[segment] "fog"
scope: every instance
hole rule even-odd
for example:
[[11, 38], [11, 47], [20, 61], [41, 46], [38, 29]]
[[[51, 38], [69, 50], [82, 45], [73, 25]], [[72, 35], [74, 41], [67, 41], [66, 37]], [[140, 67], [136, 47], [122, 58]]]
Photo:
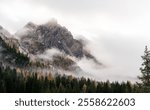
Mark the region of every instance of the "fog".
[[141, 74], [140, 73], [139, 69], [141, 65], [142, 62], [141, 55], [143, 55], [144, 47], [149, 42], [141, 38], [140, 40], [136, 40], [136, 38], [133, 38], [117, 37], [117, 34], [116, 37], [109, 37], [114, 35], [106, 35], [108, 36], [101, 37], [96, 39], [96, 41], [90, 41], [87, 46], [87, 48], [91, 50], [90, 52], [101, 62], [103, 63], [103, 68], [96, 66], [94, 62], [83, 59], [79, 62], [78, 63], [83, 70], [88, 72], [92, 74], [97, 80], [107, 80], [116, 81], [114, 80], [123, 81], [130, 80], [134, 82], [134, 81], [138, 81], [137, 76]]
[[[37, 24], [45, 23], [46, 22], [53, 18], [57, 19], [58, 23], [64, 26], [70, 30], [74, 36], [84, 36], [89, 42], [87, 46], [91, 52], [95, 56], [106, 66], [102, 69], [95, 69], [91, 65], [87, 70], [87, 65], [83, 65], [82, 62], [78, 62], [83, 68], [92, 73], [95, 77], [99, 79], [122, 80], [131, 80], [135, 81], [138, 74], [140, 74], [139, 68], [142, 62], [141, 57], [140, 57], [143, 53], [145, 45], [149, 45], [150, 41], [150, 34], [149, 30], [150, 24], [150, 0], [89, 0], [10, 0], [0, 0], [0, 25], [7, 29], [12, 33], [14, 33], [28, 22], [31, 21]], [[88, 64], [87, 62], [83, 64]]]
[[62, 57], [64, 53], [59, 51], [58, 49], [54, 48], [50, 49], [48, 49], [43, 53], [36, 56], [38, 58], [47, 60], [51, 61], [52, 60], [54, 56], [61, 55]]

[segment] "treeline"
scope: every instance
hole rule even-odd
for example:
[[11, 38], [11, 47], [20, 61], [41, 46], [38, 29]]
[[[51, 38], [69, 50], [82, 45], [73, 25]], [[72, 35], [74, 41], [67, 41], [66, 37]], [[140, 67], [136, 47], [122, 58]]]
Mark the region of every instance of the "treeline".
[[13, 70], [8, 67], [4, 68], [5, 67], [0, 66], [0, 92], [3, 93], [3, 92], [6, 93], [131, 93], [146, 92], [150, 92], [143, 88], [141, 85], [137, 84], [133, 84], [128, 81], [129, 82], [121, 82], [123, 83], [115, 82], [108, 82], [110, 81], [102, 82], [97, 82], [93, 80], [82, 78], [75, 78], [71, 76], [67, 76], [63, 75], [64, 76], [58, 75], [52, 76], [51, 74], [45, 75], [45, 76], [37, 74], [38, 73], [26, 74], [26, 75], [22, 73], [17, 73], [15, 69], [13, 69]]
[[19, 67], [23, 67], [27, 65], [28, 63], [29, 65], [30, 60], [28, 56], [24, 54], [19, 51], [19, 48], [15, 47], [16, 46], [12, 44], [12, 45], [7, 44], [1, 37], [0, 35], [0, 45], [4, 48], [1, 52], [0, 54], [2, 55], [3, 59], [2, 58], [3, 61], [1, 61], [0, 62], [1, 63], [4, 61], [5, 62], [10, 63], [8, 64], [14, 65]]

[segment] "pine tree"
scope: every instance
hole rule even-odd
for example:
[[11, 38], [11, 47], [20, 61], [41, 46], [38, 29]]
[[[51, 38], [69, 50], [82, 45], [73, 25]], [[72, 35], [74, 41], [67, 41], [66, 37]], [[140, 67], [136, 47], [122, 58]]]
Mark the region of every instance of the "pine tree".
[[142, 66], [140, 69], [140, 70], [142, 74], [142, 75], [138, 77], [142, 82], [143, 87], [146, 89], [150, 89], [150, 52], [147, 47], [146, 45], [145, 49], [144, 54], [142, 57], [143, 61]]

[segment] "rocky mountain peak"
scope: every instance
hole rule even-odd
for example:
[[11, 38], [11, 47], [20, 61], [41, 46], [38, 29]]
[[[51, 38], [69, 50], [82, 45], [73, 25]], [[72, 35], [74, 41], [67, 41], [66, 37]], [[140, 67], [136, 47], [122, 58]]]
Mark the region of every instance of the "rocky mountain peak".
[[[29, 22], [21, 29], [14, 35], [12, 35], [6, 30], [2, 27], [0, 25], [0, 63], [4, 64], [13, 68], [19, 68], [24, 71], [29, 71], [33, 72], [36, 71], [45, 73], [45, 69], [46, 71], [47, 69], [52, 73], [62, 73], [63, 69], [66, 73], [66, 71], [70, 71], [74, 73], [86, 73], [78, 66], [77, 61], [84, 57], [92, 59], [96, 63], [101, 65], [96, 59], [96, 58], [89, 53], [84, 47], [83, 41], [75, 39], [74, 38], [70, 31], [66, 28], [60, 25], [56, 22], [49, 22], [45, 24], [39, 25], [37, 25], [31, 22]], [[50, 50], [54, 50], [55, 49], [59, 52], [48, 51]], [[49, 54], [54, 54], [50, 57]], [[43, 56], [46, 55], [46, 58]]]
[[[83, 41], [75, 39], [74, 38], [70, 31], [65, 27], [57, 23], [57, 21], [53, 20], [54, 21], [49, 21], [49, 22], [45, 24], [37, 25], [31, 22], [27, 23], [23, 28], [16, 32], [15, 37], [2, 27], [0, 27], [0, 36], [7, 44], [12, 46], [16, 48], [18, 51], [18, 49], [22, 52], [30, 55], [34, 55], [43, 54], [46, 50], [50, 49], [55, 48], [62, 52], [63, 52], [68, 55], [73, 56], [77, 58], [81, 58], [85, 56], [86, 57], [92, 59], [96, 62], [98, 62], [95, 57], [91, 54], [84, 48], [85, 44], [84, 45]], [[17, 38], [19, 39], [16, 39]]]
[[17, 32], [19, 36], [21, 39], [21, 43], [20, 43], [22, 48], [26, 49], [29, 53], [34, 54], [38, 54], [43, 52], [47, 49], [56, 48], [60, 50], [61, 51], [65, 52], [66, 54], [80, 58], [84, 56], [83, 50], [83, 46], [81, 42], [73, 38], [73, 36], [70, 31], [69, 31], [64, 27], [58, 24], [56, 23], [58, 22], [49, 22], [45, 24], [41, 25], [36, 25], [30, 22], [19, 32]]
[[31, 22], [28, 23], [24, 26], [27, 28], [34, 29], [38, 26], [37, 25]]

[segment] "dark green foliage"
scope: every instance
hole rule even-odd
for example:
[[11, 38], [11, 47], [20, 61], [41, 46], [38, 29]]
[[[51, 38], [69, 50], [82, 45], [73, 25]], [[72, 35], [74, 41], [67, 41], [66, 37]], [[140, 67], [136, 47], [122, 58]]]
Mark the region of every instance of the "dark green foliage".
[[150, 52], [147, 47], [146, 45], [145, 49], [144, 54], [142, 57], [143, 60], [142, 67], [140, 68], [142, 75], [138, 77], [142, 82], [142, 87], [145, 91], [149, 92], [150, 90]]
[[[142, 69], [141, 67], [142, 76], [138, 77], [142, 80], [142, 83], [139, 83], [133, 84], [129, 81], [125, 82], [108, 82], [110, 81], [102, 82], [97, 82], [93, 80], [84, 78], [85, 77], [79, 78], [75, 78], [71, 76], [62, 75], [58, 75], [58, 74], [52, 77], [52, 75], [51, 74], [44, 76], [37, 76], [40, 74], [36, 73], [17, 73], [16, 69], [14, 69], [7, 67], [3, 67], [3, 65], [0, 61], [0, 92], [3, 93], [15, 93], [19, 92], [26, 93], [133, 93], [150, 92], [149, 84], [150, 70], [150, 66], [149, 68], [150, 61], [149, 57], [150, 53], [146, 47], [145, 53], [146, 54], [142, 57], [144, 61], [142, 65], [143, 67]], [[19, 67], [25, 67], [26, 65], [30, 66], [35, 64], [29, 63], [29, 59], [27, 56], [20, 53], [14, 48], [12, 48], [4, 44], [3, 45], [7, 50], [4, 51], [8, 54], [11, 54], [15, 60], [16, 66]], [[63, 58], [59, 56], [58, 56], [54, 58], [53, 64], [58, 67], [65, 69], [69, 69], [67, 68], [74, 63], [73, 61], [67, 58]], [[36, 63], [37, 68], [38, 67], [45, 66], [39, 62]]]
[[71, 76], [67, 76], [63, 75], [64, 76], [59, 75], [55, 75], [54, 77], [49, 80], [48, 76], [42, 76], [38, 77], [37, 75], [39, 75], [37, 73], [33, 73], [26, 76], [25, 76], [21, 73], [17, 73], [15, 69], [13, 70], [8, 67], [4, 68], [5, 67], [0, 66], [0, 92], [9, 93], [15, 93], [19, 92], [28, 93], [45, 93], [43, 92], [50, 93], [125, 93], [150, 92], [149, 90], [142, 89], [141, 85], [137, 84], [133, 84], [130, 82], [121, 82], [123, 83], [115, 82], [108, 82], [110, 81], [102, 82], [97, 82], [89, 79], [81, 78], [75, 78]]

